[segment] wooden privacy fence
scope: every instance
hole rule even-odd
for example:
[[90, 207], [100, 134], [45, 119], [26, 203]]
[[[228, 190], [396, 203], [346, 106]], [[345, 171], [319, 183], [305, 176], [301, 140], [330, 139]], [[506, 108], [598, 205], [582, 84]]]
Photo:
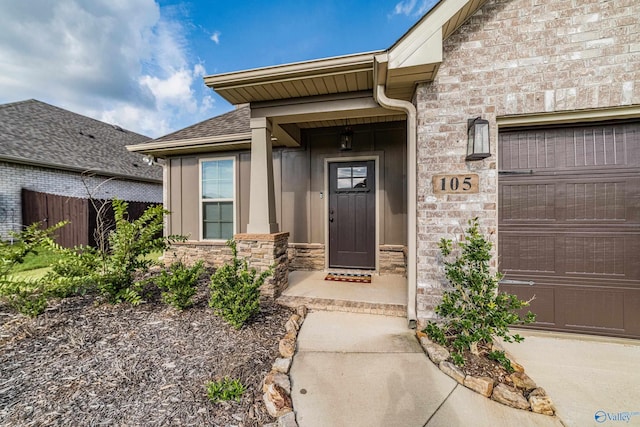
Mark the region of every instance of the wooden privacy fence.
[[[94, 200], [70, 197], [38, 192], [23, 189], [21, 198], [22, 204], [22, 222], [25, 227], [40, 221], [44, 227], [52, 226], [61, 221], [69, 221], [69, 223], [56, 232], [56, 242], [64, 247], [73, 247], [79, 245], [85, 245], [96, 246], [95, 231], [98, 224], [98, 215], [97, 208], [107, 203], [104, 213], [103, 222], [108, 228], [112, 228], [114, 223], [114, 216], [110, 201], [106, 200]], [[147, 208], [156, 204], [145, 202], [127, 202], [129, 219], [134, 220], [140, 217]]]

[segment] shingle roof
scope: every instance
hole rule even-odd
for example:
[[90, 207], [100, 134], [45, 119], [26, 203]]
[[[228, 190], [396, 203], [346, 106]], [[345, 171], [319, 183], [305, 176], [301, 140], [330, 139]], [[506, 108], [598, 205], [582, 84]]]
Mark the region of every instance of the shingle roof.
[[0, 105], [0, 159], [37, 164], [55, 168], [90, 171], [110, 176], [119, 176], [156, 181], [162, 181], [162, 169], [157, 165], [149, 166], [143, 162], [140, 154], [127, 152], [126, 145], [137, 144], [150, 140], [148, 137], [32, 99], [25, 101]]
[[250, 109], [249, 105], [243, 105], [234, 110], [201, 122], [161, 137], [154, 140], [154, 142], [162, 142], [184, 140], [198, 138], [220, 136], [233, 134], [246, 133], [251, 131], [250, 126]]

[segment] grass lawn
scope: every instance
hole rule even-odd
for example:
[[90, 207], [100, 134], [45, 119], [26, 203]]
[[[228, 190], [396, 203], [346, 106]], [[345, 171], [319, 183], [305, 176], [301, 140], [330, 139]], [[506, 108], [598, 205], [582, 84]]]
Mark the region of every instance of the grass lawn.
[[[15, 266], [11, 275], [14, 278], [18, 280], [39, 279], [45, 276], [51, 270], [51, 265], [58, 261], [62, 257], [50, 249], [44, 248], [39, 249], [37, 254], [32, 253], [26, 256], [24, 262]], [[158, 261], [163, 253], [160, 251], [155, 251], [144, 256], [144, 259]]]

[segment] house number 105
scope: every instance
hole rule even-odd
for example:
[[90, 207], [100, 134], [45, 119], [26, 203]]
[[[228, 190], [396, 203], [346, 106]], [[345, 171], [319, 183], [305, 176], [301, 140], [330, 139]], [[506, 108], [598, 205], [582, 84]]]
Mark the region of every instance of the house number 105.
[[433, 175], [433, 188], [435, 194], [468, 193], [479, 193], [479, 188], [478, 184], [479, 179], [477, 174], [468, 174], [452, 175], [446, 174], [448, 175]]

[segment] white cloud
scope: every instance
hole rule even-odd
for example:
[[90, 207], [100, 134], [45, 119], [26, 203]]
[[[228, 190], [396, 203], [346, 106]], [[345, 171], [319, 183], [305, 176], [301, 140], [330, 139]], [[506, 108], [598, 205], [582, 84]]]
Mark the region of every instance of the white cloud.
[[221, 34], [219, 31], [215, 31], [211, 36], [210, 39], [217, 44], [221, 43], [220, 42], [220, 38]]
[[173, 18], [153, 0], [31, 0], [27, 2], [3, 2], [0, 26], [0, 103], [34, 98], [155, 137], [205, 118], [211, 113], [212, 99], [203, 89], [201, 77], [206, 73], [204, 65], [189, 58], [186, 30], [181, 22]]
[[403, 0], [395, 5], [393, 13], [395, 15], [419, 16], [423, 15], [431, 9], [437, 4], [439, 0], [420, 0], [420, 3], [416, 0]]

